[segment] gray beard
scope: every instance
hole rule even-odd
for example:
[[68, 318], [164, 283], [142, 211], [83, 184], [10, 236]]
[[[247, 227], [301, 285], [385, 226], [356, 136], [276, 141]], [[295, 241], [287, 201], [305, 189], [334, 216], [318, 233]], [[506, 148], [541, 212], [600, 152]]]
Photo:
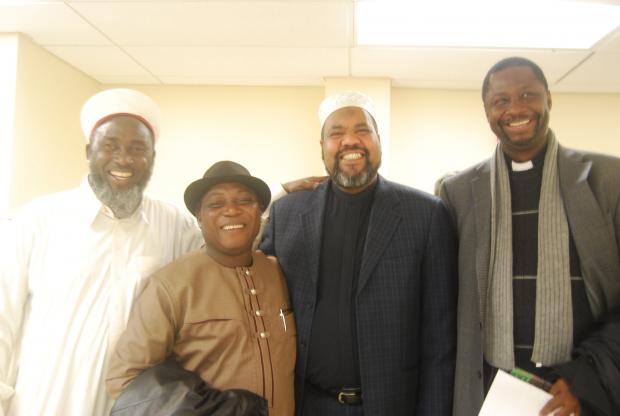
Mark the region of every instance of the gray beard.
[[334, 170], [330, 174], [331, 179], [339, 186], [343, 188], [354, 188], [363, 187], [371, 183], [377, 175], [378, 167], [375, 169], [370, 162], [367, 162], [365, 169], [358, 174], [351, 176], [347, 175], [340, 170], [338, 161], [334, 166]]
[[88, 179], [90, 185], [97, 198], [105, 205], [110, 208], [116, 217], [120, 219], [128, 217], [137, 209], [141, 202], [144, 190], [150, 178], [151, 172], [149, 172], [147, 179], [131, 188], [123, 191], [113, 189], [105, 179], [91, 170]]

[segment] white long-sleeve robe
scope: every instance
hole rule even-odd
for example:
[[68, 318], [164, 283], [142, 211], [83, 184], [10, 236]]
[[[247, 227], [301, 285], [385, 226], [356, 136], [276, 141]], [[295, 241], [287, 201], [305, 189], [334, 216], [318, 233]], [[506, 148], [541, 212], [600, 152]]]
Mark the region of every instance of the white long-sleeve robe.
[[108, 358], [118, 337], [124, 330], [132, 302], [144, 279], [157, 269], [184, 253], [201, 246], [204, 242], [192, 217], [176, 207], [144, 197], [141, 205], [130, 218], [118, 219], [95, 197], [86, 180], [79, 188], [43, 197], [29, 204], [11, 226], [12, 234], [4, 236], [0, 266], [0, 398], [8, 415], [39, 416], [108, 415], [112, 404], [105, 390], [104, 383]]

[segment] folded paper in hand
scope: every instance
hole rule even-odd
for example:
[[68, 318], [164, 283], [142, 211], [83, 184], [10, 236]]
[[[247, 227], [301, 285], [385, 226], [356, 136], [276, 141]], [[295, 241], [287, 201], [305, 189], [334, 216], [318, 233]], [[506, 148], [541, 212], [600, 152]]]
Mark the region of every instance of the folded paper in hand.
[[539, 412], [553, 396], [548, 393], [499, 369], [482, 406], [479, 416], [538, 416]]

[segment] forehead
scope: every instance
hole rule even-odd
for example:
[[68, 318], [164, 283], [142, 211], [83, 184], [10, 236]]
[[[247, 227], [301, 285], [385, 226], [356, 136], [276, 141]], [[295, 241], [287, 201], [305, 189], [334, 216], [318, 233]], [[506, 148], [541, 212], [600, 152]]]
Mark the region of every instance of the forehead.
[[489, 79], [489, 94], [494, 93], [501, 93], [516, 88], [535, 87], [539, 87], [544, 89], [544, 85], [542, 81], [538, 79], [532, 69], [526, 65], [518, 65], [505, 68], [492, 74]]
[[113, 116], [106, 120], [97, 127], [95, 131], [97, 137], [113, 137], [121, 139], [128, 139], [144, 141], [149, 143], [153, 143], [153, 139], [152, 132], [146, 124], [137, 118], [126, 115], [120, 115], [118, 116]]
[[220, 196], [225, 196], [242, 194], [249, 193], [254, 196], [256, 196], [256, 194], [253, 190], [246, 186], [240, 183], [236, 182], [225, 182], [213, 186], [205, 193], [204, 198]]
[[359, 124], [364, 123], [372, 126], [371, 116], [366, 111], [359, 107], [345, 107], [335, 111], [329, 115], [325, 122], [324, 128], [340, 127], [346, 124]]

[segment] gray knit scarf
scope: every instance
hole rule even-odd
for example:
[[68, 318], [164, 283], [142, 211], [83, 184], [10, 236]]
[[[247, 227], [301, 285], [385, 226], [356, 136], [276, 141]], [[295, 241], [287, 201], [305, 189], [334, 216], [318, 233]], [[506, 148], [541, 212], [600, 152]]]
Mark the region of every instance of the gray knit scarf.
[[[538, 256], [536, 288], [535, 335], [532, 361], [547, 366], [569, 360], [573, 341], [573, 327], [569, 251], [569, 230], [561, 195], [557, 165], [558, 144], [553, 133], [549, 131], [547, 149], [544, 163], [540, 196], [538, 224]], [[491, 168], [491, 246], [488, 285], [486, 299], [482, 306], [484, 313], [484, 354], [487, 361], [495, 367], [510, 370], [515, 367], [513, 330], [512, 209], [508, 168], [501, 148], [498, 143]]]

